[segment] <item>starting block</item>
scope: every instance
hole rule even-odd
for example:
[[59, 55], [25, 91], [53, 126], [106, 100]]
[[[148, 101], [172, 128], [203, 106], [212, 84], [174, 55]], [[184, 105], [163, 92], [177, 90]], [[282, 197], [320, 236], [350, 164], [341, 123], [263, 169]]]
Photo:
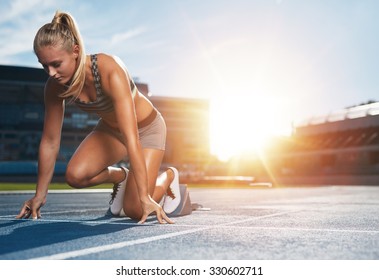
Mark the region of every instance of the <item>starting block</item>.
[[181, 184], [179, 185], [181, 197], [182, 198], [179, 205], [178, 206], [172, 213], [168, 214], [169, 217], [175, 217], [189, 215], [194, 211], [210, 211], [210, 208], [206, 208], [201, 205], [197, 203], [192, 203], [190, 197], [188, 189], [186, 184]]
[[178, 206], [172, 213], [168, 214], [169, 217], [174, 217], [188, 215], [192, 213], [192, 206], [191, 201], [187, 187], [188, 186], [184, 184], [180, 184], [179, 186], [181, 198], [181, 200]]

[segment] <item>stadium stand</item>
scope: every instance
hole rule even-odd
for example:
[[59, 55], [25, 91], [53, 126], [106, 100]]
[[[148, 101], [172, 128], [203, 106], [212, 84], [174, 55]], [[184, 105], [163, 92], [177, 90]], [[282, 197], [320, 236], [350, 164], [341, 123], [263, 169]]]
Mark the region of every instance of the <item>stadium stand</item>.
[[[227, 175], [250, 176], [262, 181], [271, 181], [282, 184], [379, 184], [379, 102], [356, 106], [336, 111], [324, 116], [312, 118], [295, 125], [293, 134], [289, 137], [278, 139], [264, 151], [264, 160], [246, 155], [237, 164], [232, 160], [227, 163], [221, 163], [210, 154], [209, 139], [209, 105], [207, 100], [178, 98], [151, 95], [147, 84], [136, 82], [138, 89], [152, 101], [165, 118], [168, 130], [166, 150], [163, 167], [173, 164], [181, 170], [183, 181], [195, 181], [204, 176]], [[34, 179], [37, 168], [36, 162], [44, 115], [43, 90], [47, 76], [43, 69], [0, 65], [0, 181], [23, 180], [27, 177]], [[55, 169], [56, 180], [61, 180], [67, 163], [77, 146], [97, 122], [97, 116], [85, 113], [72, 105], [67, 105], [63, 127], [61, 146]]]
[[328, 115], [308, 120], [295, 127], [293, 135], [282, 144], [280, 149], [270, 155], [271, 172], [275, 174], [275, 178], [282, 178], [283, 182], [295, 181], [300, 177], [302, 182], [314, 182], [315, 184], [320, 182], [331, 183], [377, 184], [379, 184], [379, 101], [373, 103], [357, 106], [334, 112]]

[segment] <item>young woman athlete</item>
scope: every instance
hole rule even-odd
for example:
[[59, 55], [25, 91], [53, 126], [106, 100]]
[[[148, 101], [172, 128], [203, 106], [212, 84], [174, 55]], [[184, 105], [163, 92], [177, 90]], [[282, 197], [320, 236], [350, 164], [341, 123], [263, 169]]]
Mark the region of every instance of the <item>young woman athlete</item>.
[[[87, 55], [77, 26], [73, 17], [69, 13], [57, 12], [51, 23], [46, 24], [39, 29], [34, 40], [34, 51], [39, 61], [49, 76], [45, 86], [44, 100], [45, 104], [45, 113], [44, 126], [39, 149], [38, 166], [38, 176], [35, 195], [24, 203], [17, 218], [41, 218], [41, 208], [46, 202], [48, 187], [52, 179], [55, 163], [59, 150], [65, 103], [73, 102], [84, 111], [96, 113], [99, 117], [98, 124], [79, 146], [67, 165], [66, 180], [69, 185], [75, 188], [84, 188], [106, 183], [114, 183], [110, 209], [114, 215], [124, 215], [143, 223], [151, 213], [155, 212], [159, 223], [173, 222], [166, 214], [174, 211], [180, 201], [178, 170], [170, 168], [158, 176], [165, 149], [166, 127], [162, 116], [148, 99], [138, 91], [126, 68], [118, 58], [105, 54]], [[130, 170], [114, 165], [127, 157], [130, 161]]]

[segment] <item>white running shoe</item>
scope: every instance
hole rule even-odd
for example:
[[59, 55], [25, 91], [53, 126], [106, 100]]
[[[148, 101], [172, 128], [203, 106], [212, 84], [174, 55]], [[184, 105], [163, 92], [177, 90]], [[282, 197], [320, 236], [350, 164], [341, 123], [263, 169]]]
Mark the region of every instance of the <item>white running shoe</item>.
[[[163, 205], [163, 209], [167, 215], [168, 214], [174, 212], [180, 203], [181, 199], [181, 197], [179, 185], [179, 173], [177, 169], [173, 167], [169, 167], [174, 173], [174, 178], [169, 187], [168, 192], [166, 192], [165, 199]], [[169, 193], [171, 190], [171, 194]]]
[[126, 167], [121, 167], [125, 172], [125, 179], [121, 182], [117, 184], [114, 184], [113, 189], [113, 191], [111, 195], [111, 199], [109, 203], [110, 204], [110, 208], [109, 208], [111, 213], [116, 216], [125, 216], [125, 214], [123, 210], [123, 205], [124, 195], [129, 171]]

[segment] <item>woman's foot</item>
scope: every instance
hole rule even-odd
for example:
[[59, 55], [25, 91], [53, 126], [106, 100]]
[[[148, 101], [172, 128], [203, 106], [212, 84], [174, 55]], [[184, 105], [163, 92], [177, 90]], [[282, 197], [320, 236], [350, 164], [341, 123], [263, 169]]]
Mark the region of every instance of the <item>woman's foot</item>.
[[113, 185], [113, 191], [111, 195], [111, 199], [109, 203], [110, 204], [110, 208], [109, 208], [111, 213], [116, 216], [125, 216], [123, 209], [123, 206], [124, 196], [128, 174], [129, 170], [127, 168], [121, 167], [124, 170], [125, 174], [125, 179], [119, 183]]
[[169, 167], [172, 171], [174, 173], [174, 177], [166, 192], [165, 198], [163, 204], [163, 209], [167, 215], [173, 212], [174, 212], [180, 203], [181, 199], [181, 197], [179, 185], [179, 173], [177, 169], [173, 167]]

